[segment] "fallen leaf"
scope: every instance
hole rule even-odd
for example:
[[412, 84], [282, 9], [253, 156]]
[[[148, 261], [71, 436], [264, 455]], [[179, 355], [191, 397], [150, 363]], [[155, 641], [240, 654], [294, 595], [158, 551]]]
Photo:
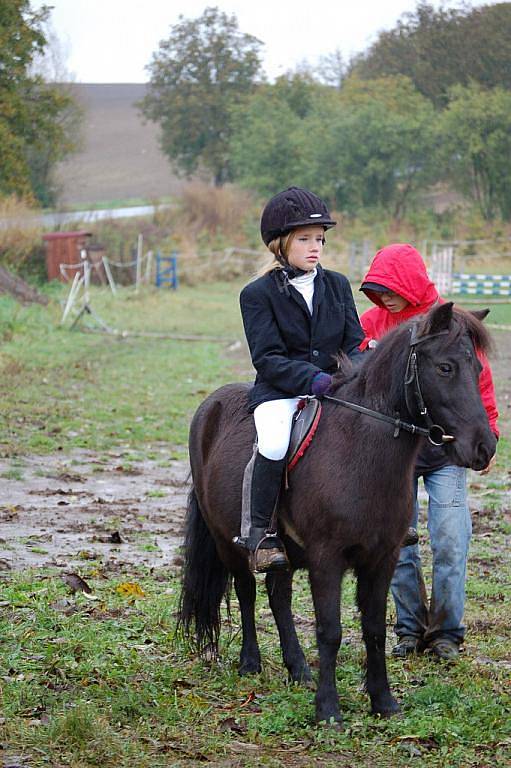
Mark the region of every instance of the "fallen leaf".
[[27, 768], [28, 763], [27, 762], [28, 758], [22, 756], [16, 755], [9, 756], [4, 756], [2, 764], [3, 768]]
[[96, 595], [91, 593], [85, 593], [84, 591], [83, 596], [86, 600], [93, 601], [95, 601], [100, 599], [99, 596]]
[[63, 482], [69, 482], [67, 483], [78, 482], [82, 483], [86, 482], [85, 478], [81, 475], [73, 473], [67, 472], [63, 472], [56, 475], [49, 475], [49, 477], [54, 477], [54, 478]]
[[410, 750], [410, 754], [417, 755], [416, 748], [412, 746], [416, 744], [428, 750], [437, 749], [439, 745], [435, 737], [427, 737], [414, 734], [407, 734], [395, 737], [389, 742], [392, 744], [398, 744]]
[[309, 739], [293, 746], [287, 745], [283, 745], [276, 750], [280, 752], [293, 753], [298, 753], [306, 750], [310, 748], [309, 747], [313, 745], [313, 741]]
[[116, 592], [121, 595], [131, 597], [144, 597], [145, 593], [141, 587], [137, 583], [131, 582], [123, 582], [116, 587]]
[[255, 699], [255, 692], [253, 691], [251, 691], [248, 695], [244, 702], [239, 706], [241, 707], [245, 707]]
[[224, 732], [228, 731], [232, 731], [239, 734], [244, 734], [247, 730], [247, 726], [243, 723], [238, 723], [234, 717], [229, 717], [219, 723], [220, 731]]
[[86, 550], [82, 550], [78, 552], [77, 557], [82, 560], [95, 560], [97, 555], [93, 552]]
[[70, 589], [73, 594], [77, 592], [82, 592], [89, 595], [92, 594], [92, 590], [85, 580], [82, 579], [78, 574], [74, 573], [66, 573], [62, 575], [62, 579]]
[[65, 598], [52, 602], [49, 607], [56, 611], [64, 613], [66, 616], [70, 616], [79, 611], [78, 607], [74, 603]]

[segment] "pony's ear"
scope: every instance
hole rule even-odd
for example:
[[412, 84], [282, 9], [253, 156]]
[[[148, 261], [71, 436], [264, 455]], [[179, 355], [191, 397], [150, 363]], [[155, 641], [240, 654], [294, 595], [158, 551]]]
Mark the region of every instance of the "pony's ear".
[[471, 314], [477, 318], [478, 320], [482, 322], [487, 316], [490, 312], [490, 308], [484, 308], [486, 309], [478, 310], [471, 310], [470, 313]]
[[451, 323], [453, 312], [453, 302], [447, 302], [437, 306], [429, 312], [425, 319], [424, 326], [421, 330], [420, 336], [434, 334], [449, 329]]

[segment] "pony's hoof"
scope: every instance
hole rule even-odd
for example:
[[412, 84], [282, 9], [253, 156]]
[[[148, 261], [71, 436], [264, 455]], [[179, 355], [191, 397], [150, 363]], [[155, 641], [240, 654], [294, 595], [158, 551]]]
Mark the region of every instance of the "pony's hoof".
[[251, 661], [247, 661], [239, 665], [238, 672], [239, 676], [244, 676], [252, 674], [261, 674], [261, 666], [260, 662]]
[[310, 669], [307, 665], [295, 670], [289, 669], [289, 678], [292, 683], [302, 685], [310, 690], [316, 689], [313, 682], [311, 673]]
[[392, 699], [391, 701], [382, 706], [378, 706], [372, 705], [371, 712], [374, 716], [386, 719], [401, 714], [401, 710], [400, 706], [396, 700]]

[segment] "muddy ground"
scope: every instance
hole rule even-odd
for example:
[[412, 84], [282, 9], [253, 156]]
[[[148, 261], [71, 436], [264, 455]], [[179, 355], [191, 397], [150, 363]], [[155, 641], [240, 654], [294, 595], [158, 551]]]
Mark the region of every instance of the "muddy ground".
[[[76, 571], [87, 561], [100, 561], [102, 571], [121, 572], [137, 566], [158, 569], [177, 565], [180, 560], [178, 549], [182, 539], [189, 471], [188, 462], [171, 459], [171, 447], [161, 447], [159, 459], [137, 461], [129, 451], [112, 451], [99, 455], [82, 449], [69, 455], [27, 456], [19, 459], [14, 468], [12, 460], [0, 460], [0, 571], [44, 566]], [[498, 354], [492, 361], [499, 403], [501, 432], [508, 435], [511, 418], [511, 332], [495, 332]], [[504, 514], [509, 514], [511, 499], [509, 484], [511, 469], [501, 462], [487, 479], [470, 472], [470, 503], [476, 531], [489, 494], [496, 493], [487, 484], [499, 481], [499, 495]], [[240, 361], [240, 370], [247, 367], [246, 360]]]
[[133, 566], [162, 567], [173, 564], [181, 540], [187, 493], [188, 464], [184, 461], [167, 460], [163, 448], [160, 460], [134, 462], [127, 453], [111, 451], [100, 456], [85, 450], [76, 451], [68, 456], [28, 456], [21, 459], [14, 471], [12, 461], [0, 460], [0, 475], [4, 478], [0, 486], [0, 570], [45, 566], [76, 570], [88, 560], [100, 560], [103, 570], [120, 571]]

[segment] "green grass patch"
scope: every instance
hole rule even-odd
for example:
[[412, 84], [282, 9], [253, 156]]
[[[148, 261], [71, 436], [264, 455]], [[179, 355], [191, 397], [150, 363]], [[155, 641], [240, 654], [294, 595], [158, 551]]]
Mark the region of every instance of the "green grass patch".
[[[0, 374], [5, 385], [0, 408], [1, 451], [5, 455], [67, 451], [76, 447], [103, 450], [116, 446], [151, 449], [151, 444], [162, 442], [178, 446], [186, 445], [190, 417], [203, 398], [220, 385], [236, 378], [235, 359], [227, 359], [225, 351], [230, 342], [243, 338], [237, 298], [239, 286], [225, 284], [195, 289], [184, 287], [177, 292], [150, 291], [137, 296], [131, 291], [116, 299], [107, 290], [92, 291], [92, 305], [110, 326], [123, 330], [206, 336], [219, 341], [185, 341], [168, 338], [120, 337], [71, 331], [59, 325], [61, 309], [55, 301], [49, 308], [35, 307], [21, 308], [10, 299], [0, 298], [0, 335], [4, 340], [0, 355]], [[66, 297], [63, 286], [60, 298]]]
[[[240, 647], [240, 618], [235, 606], [230, 624], [224, 616], [220, 661], [198, 660], [188, 643], [174, 633], [179, 586], [177, 577], [162, 571], [150, 573], [140, 570], [131, 576], [129, 586], [86, 567], [84, 574], [98, 599], [93, 601], [80, 594], [71, 596], [57, 573], [45, 572], [16, 574], [2, 583], [0, 631], [4, 649], [0, 660], [3, 695], [3, 749], [30, 758], [30, 765], [95, 766], [175, 766], [210, 761], [221, 765], [243, 753], [244, 765], [298, 766], [309, 765], [409, 766], [455, 766], [506, 765], [510, 755], [509, 638], [509, 561], [504, 566], [506, 586], [488, 576], [485, 590], [469, 589], [468, 650], [456, 666], [442, 665], [423, 655], [404, 662], [389, 658], [390, 682], [404, 709], [401, 717], [383, 721], [370, 716], [368, 699], [363, 690], [363, 652], [352, 578], [347, 578], [343, 598], [343, 621], [346, 640], [339, 653], [337, 681], [345, 723], [342, 733], [313, 725], [313, 690], [289, 684], [281, 660], [277, 632], [271, 619], [262, 581], [258, 581], [257, 623], [264, 668], [262, 674], [241, 678], [236, 674]], [[310, 664], [316, 669], [312, 603], [305, 573], [295, 578], [294, 606], [301, 641]], [[488, 628], [486, 603], [497, 588], [506, 591], [507, 602], [499, 602], [499, 624], [491, 633]], [[470, 584], [479, 566], [473, 561]]]

